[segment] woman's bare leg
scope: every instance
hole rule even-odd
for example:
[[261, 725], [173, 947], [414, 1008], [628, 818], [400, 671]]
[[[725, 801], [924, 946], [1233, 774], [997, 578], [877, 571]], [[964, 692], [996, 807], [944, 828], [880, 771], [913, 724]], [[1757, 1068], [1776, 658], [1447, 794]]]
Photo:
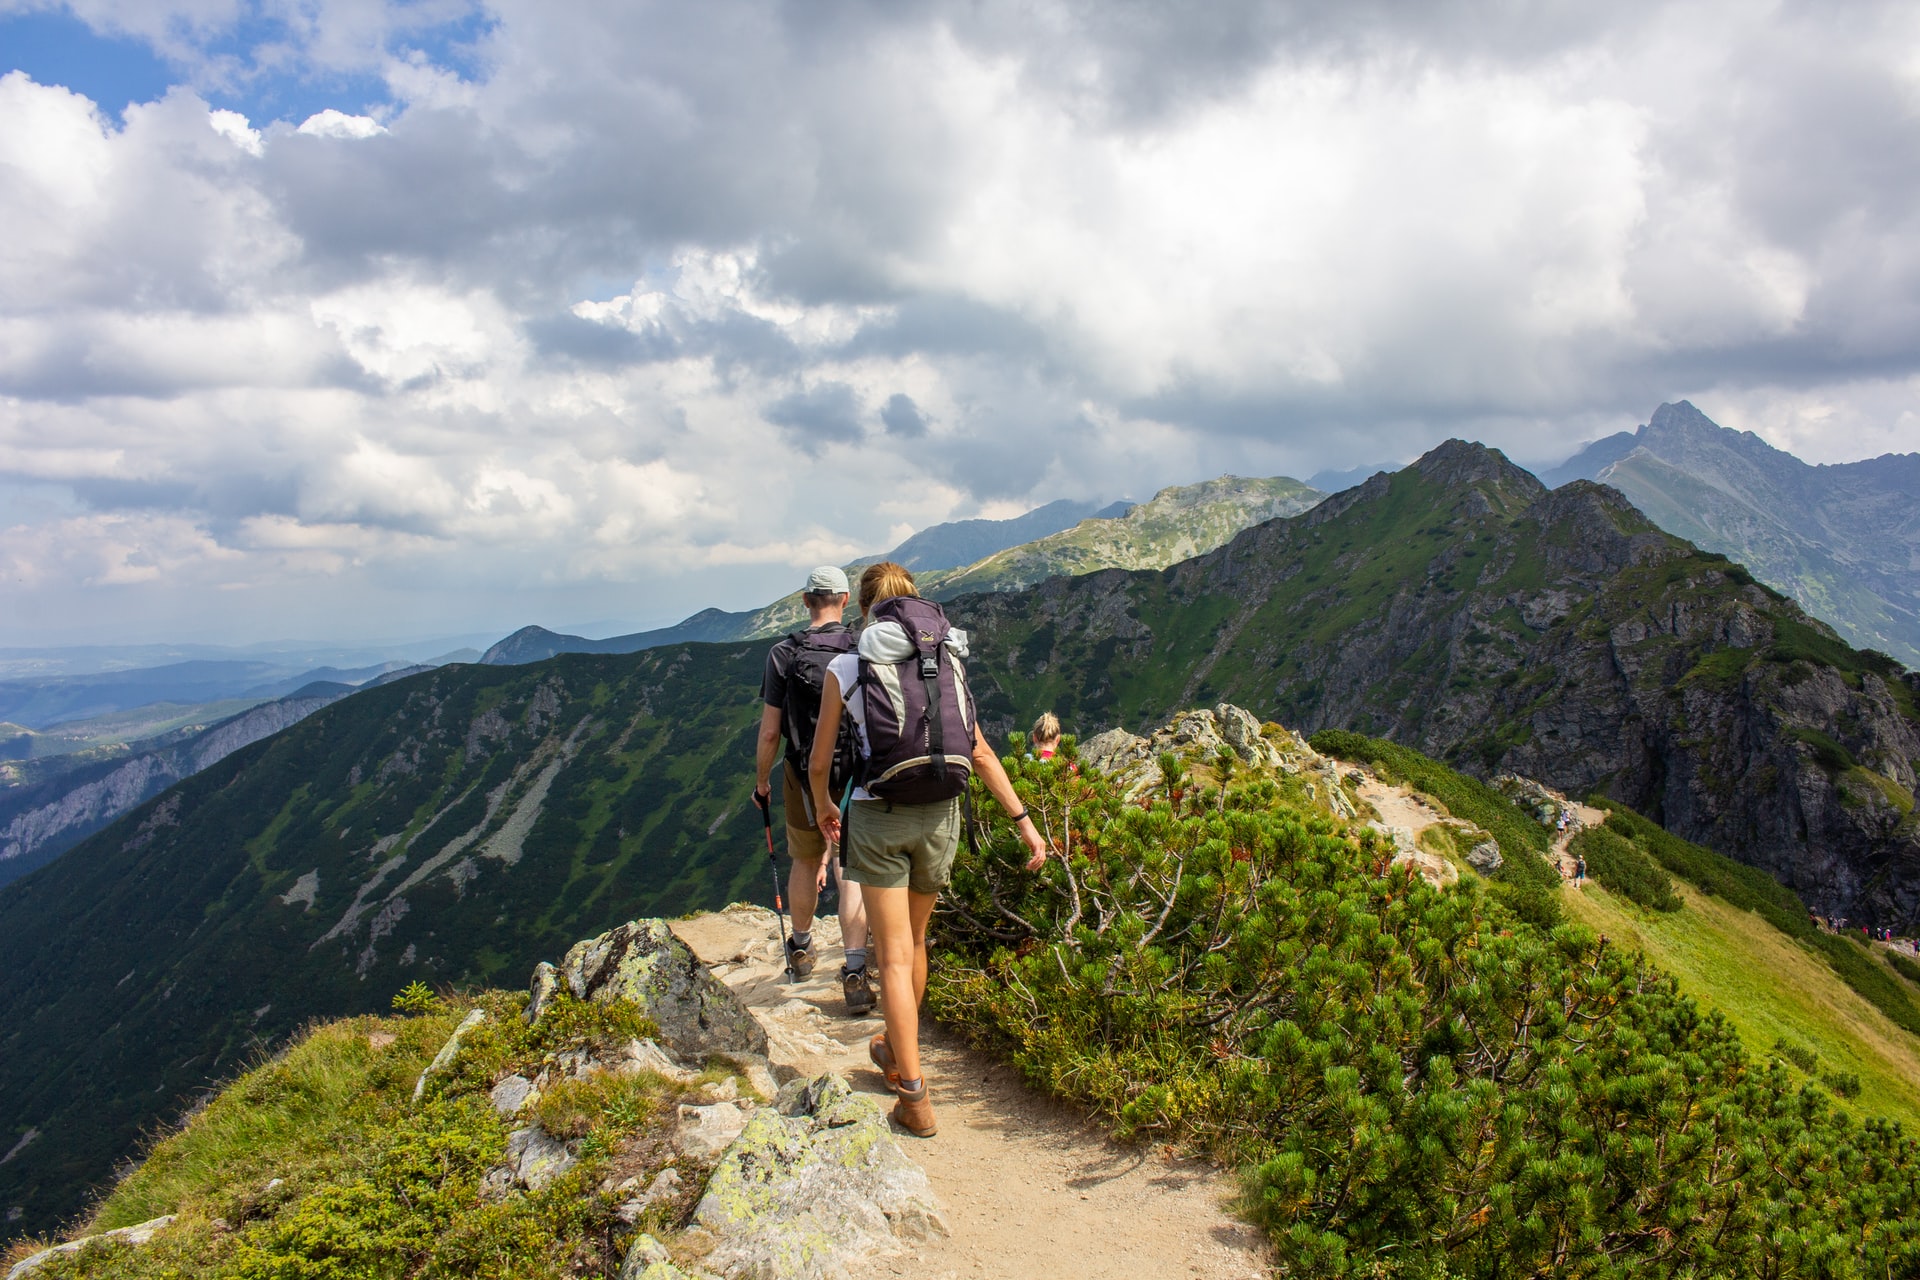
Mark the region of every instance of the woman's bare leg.
[[845, 948], [863, 950], [868, 947], [869, 929], [862, 886], [841, 876], [839, 884], [840, 895], [839, 918]]
[[927, 983], [926, 932], [936, 895], [916, 893], [907, 889], [865, 886], [863, 893], [873, 942], [877, 950], [887, 1038], [901, 1080], [921, 1079], [921, 1066], [918, 1053], [919, 1005]]

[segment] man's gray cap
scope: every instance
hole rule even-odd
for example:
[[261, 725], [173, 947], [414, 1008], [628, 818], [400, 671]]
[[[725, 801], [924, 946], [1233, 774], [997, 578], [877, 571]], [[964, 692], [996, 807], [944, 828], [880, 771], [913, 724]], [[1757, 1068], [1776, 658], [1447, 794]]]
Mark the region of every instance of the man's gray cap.
[[849, 594], [849, 585], [848, 578], [843, 570], [834, 565], [823, 565], [811, 570], [804, 589], [805, 593], [826, 594]]

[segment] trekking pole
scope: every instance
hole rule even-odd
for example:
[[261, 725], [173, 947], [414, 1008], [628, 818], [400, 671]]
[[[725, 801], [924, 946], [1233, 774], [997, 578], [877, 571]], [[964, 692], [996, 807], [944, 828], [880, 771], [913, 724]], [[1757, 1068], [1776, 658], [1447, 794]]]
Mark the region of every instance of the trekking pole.
[[799, 981], [792, 967], [792, 955], [788, 946], [784, 902], [780, 885], [779, 867], [773, 844], [770, 810], [770, 796], [761, 796], [756, 790], [754, 799], [762, 814], [773, 885], [776, 915], [779, 922], [781, 949], [785, 974], [789, 983]]

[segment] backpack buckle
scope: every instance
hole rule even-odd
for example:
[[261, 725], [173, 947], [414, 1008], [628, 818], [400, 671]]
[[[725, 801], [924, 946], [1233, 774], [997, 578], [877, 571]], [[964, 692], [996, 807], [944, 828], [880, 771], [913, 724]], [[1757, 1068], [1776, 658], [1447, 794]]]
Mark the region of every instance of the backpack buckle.
[[922, 654], [919, 659], [921, 679], [929, 680], [937, 678], [938, 672], [938, 661], [937, 654]]

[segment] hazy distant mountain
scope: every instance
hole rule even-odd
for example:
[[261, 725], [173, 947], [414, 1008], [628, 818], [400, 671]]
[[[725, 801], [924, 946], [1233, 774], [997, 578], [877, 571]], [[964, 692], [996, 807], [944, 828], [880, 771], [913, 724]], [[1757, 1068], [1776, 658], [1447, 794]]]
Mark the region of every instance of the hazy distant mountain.
[[[1159, 568], [1216, 547], [1249, 525], [1310, 508], [1323, 494], [1291, 478], [1250, 479], [1228, 476], [1198, 484], [1165, 488], [1144, 505], [1118, 501], [1048, 535], [1015, 543], [999, 541], [1022, 530], [1056, 524], [1084, 504], [1056, 502], [1011, 520], [956, 522], [932, 526], [886, 554], [913, 569], [924, 594], [943, 600], [971, 591], [1009, 591], [1050, 577], [1113, 568]], [[626, 654], [671, 643], [750, 639], [782, 634], [804, 624], [806, 615], [797, 591], [760, 609], [740, 612], [707, 609], [672, 627], [597, 640], [559, 634], [536, 626], [524, 627], [491, 647], [481, 661], [500, 666], [538, 661], [563, 653]], [[965, 546], [994, 545], [992, 552], [954, 568], [936, 567]]]
[[[419, 665], [391, 669], [361, 684], [319, 680], [211, 723], [190, 724], [143, 741], [23, 763], [0, 762], [0, 886], [47, 864], [92, 833], [175, 783], [219, 762], [233, 752], [300, 721], [313, 712], [363, 688], [375, 687], [433, 668]], [[0, 727], [0, 738], [17, 726]]]
[[1396, 462], [1383, 462], [1341, 470], [1325, 469], [1310, 477], [1307, 482], [1310, 487], [1328, 494], [1339, 492], [1362, 483], [1373, 475], [1382, 472], [1391, 474], [1403, 469], [1404, 464]]
[[1890, 455], [1848, 464], [1812, 466], [1748, 433], [1719, 427], [1688, 402], [1661, 405], [1647, 425], [1594, 442], [1566, 463], [1541, 474], [1550, 485], [1591, 478], [1619, 489], [1661, 528], [1709, 550], [1726, 554], [1830, 624], [1857, 646], [1884, 651], [1911, 667], [1920, 666], [1920, 454]]
[[1001, 520], [971, 519], [935, 525], [916, 533], [891, 551], [872, 560], [890, 559], [917, 573], [963, 567], [1008, 548], [1066, 530], [1088, 518], [1112, 518], [1124, 515], [1134, 505], [1125, 499], [1102, 507], [1094, 502], [1076, 502], [1062, 498], [1017, 517]]

